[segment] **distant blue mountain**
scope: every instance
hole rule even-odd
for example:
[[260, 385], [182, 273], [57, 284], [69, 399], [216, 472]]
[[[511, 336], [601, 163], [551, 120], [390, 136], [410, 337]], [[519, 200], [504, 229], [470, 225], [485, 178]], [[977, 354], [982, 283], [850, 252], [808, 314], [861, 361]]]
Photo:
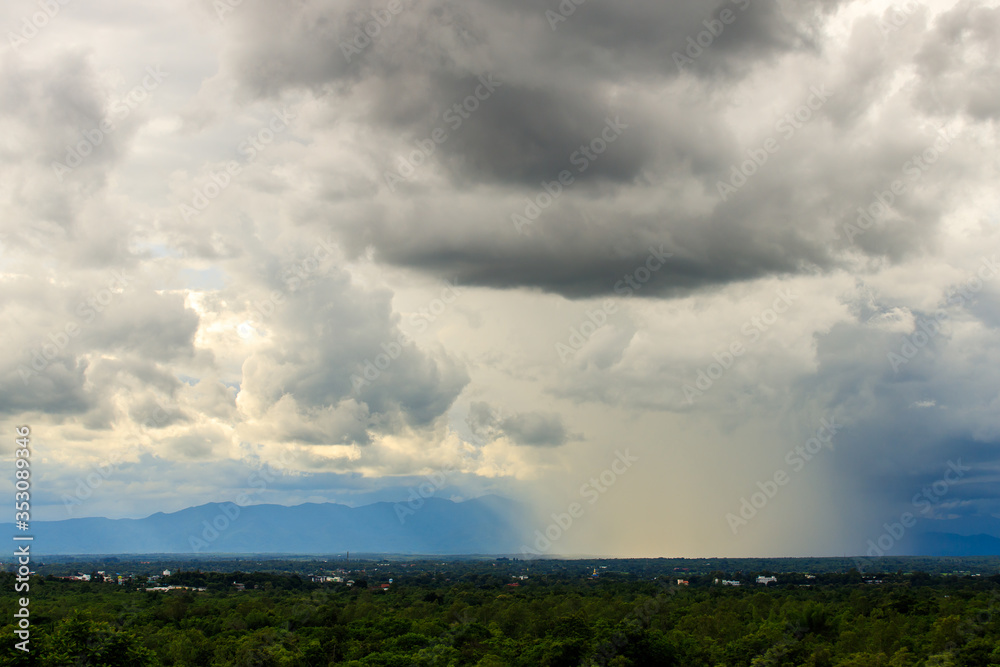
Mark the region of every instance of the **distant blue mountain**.
[[[519, 552], [526, 539], [525, 508], [513, 501], [496, 496], [487, 496], [459, 503], [433, 497], [425, 499], [420, 507], [412, 510], [408, 505], [382, 502], [355, 508], [332, 503], [291, 506], [259, 505], [240, 507], [233, 503], [211, 503], [168, 514], [159, 513], [140, 519], [82, 518], [48, 522], [32, 521], [33, 551], [42, 554], [234, 553], [328, 554], [346, 552], [428, 554], [490, 554]], [[16, 534], [13, 524], [0, 524], [5, 534]]]
[[912, 543], [912, 555], [942, 557], [956, 557], [1000, 555], [1000, 538], [988, 534], [964, 535], [952, 533], [928, 532], [916, 536]]

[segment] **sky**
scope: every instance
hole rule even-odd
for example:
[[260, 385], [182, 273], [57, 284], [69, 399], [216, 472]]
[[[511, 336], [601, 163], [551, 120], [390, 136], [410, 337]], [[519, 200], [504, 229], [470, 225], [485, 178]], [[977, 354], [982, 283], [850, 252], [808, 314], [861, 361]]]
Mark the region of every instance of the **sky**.
[[[863, 554], [874, 544], [899, 556], [904, 533], [1000, 534], [1000, 193], [1000, 2], [682, 1], [194, 0], [179, 2], [16, 0], [0, 7], [0, 323], [0, 454], [11, 471], [17, 426], [33, 429], [33, 520], [141, 516], [249, 495], [254, 504], [414, 502], [422, 495], [461, 501], [493, 493], [525, 504], [524, 525], [555, 536], [547, 553], [628, 556], [775, 556]], [[0, 479], [0, 492], [13, 494], [13, 474]]]

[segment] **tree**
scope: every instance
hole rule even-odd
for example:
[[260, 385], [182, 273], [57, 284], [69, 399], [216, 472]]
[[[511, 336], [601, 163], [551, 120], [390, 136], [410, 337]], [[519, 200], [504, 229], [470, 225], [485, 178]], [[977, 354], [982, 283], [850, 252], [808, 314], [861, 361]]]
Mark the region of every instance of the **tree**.
[[61, 621], [42, 646], [37, 655], [39, 667], [64, 667], [68, 665], [99, 665], [103, 667], [152, 667], [158, 664], [154, 653], [141, 645], [136, 637], [129, 632], [116, 630], [108, 623], [95, 621], [81, 613], [75, 613], [70, 617]]

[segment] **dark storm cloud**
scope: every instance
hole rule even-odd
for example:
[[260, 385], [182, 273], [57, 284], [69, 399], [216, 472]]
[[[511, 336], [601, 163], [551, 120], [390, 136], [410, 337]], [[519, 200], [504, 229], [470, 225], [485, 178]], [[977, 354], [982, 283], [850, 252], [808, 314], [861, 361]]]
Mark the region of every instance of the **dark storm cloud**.
[[[615, 182], [627, 182], [635, 178], [651, 156], [640, 135], [626, 133], [622, 136], [606, 134], [615, 138], [614, 150], [597, 160], [591, 160], [581, 150], [600, 137], [609, 123], [629, 124], [617, 113], [609, 113], [588, 91], [554, 91], [508, 84], [503, 86], [502, 79], [498, 90], [458, 126], [460, 116], [452, 121], [453, 139], [441, 146], [445, 164], [455, 181], [471, 185], [483, 181], [525, 185], [555, 180], [560, 172], [591, 162], [585, 171], [576, 175], [576, 181], [609, 180]], [[468, 95], [462, 96], [463, 91], [472, 92], [477, 88], [478, 79], [459, 82], [456, 92], [457, 104], [469, 99]]]
[[[442, 173], [455, 191], [476, 199], [477, 206], [462, 207], [450, 196], [420, 181], [380, 182], [396, 194], [333, 223], [344, 246], [356, 256], [373, 246], [379, 259], [474, 285], [537, 288], [573, 297], [610, 294], [617, 282], [644, 263], [651, 245], [666, 244], [676, 257], [639, 296], [676, 295], [706, 286], [775, 275], [829, 270], [843, 265], [843, 254], [859, 252], [896, 261], [925, 249], [950, 201], [939, 193], [900, 201], [898, 216], [859, 238], [845, 239], [840, 228], [870, 202], [872, 192], [899, 177], [907, 158], [934, 140], [916, 118], [900, 122], [888, 108], [872, 113], [884, 100], [894, 75], [921, 51], [921, 62], [933, 62], [931, 38], [894, 42], [873, 15], [852, 25], [846, 59], [819, 81], [808, 68], [788, 76], [785, 100], [751, 142], [737, 138], [737, 120], [767, 118], [757, 110], [738, 106], [735, 89], [746, 78], [788, 54], [819, 61], [825, 48], [823, 23], [842, 3], [807, 3], [791, 8], [768, 2], [582, 4], [562, 22], [544, 14], [559, 8], [519, 2], [406, 4], [370, 39], [360, 31], [380, 4], [313, 1], [286, 12], [249, 3], [233, 16], [233, 40], [223, 68], [253, 97], [306, 87], [337, 110], [330, 123], [352, 118], [390, 139], [368, 156], [381, 174], [400, 173], [421, 142], [434, 148], [418, 158], [427, 173]], [[768, 137], [780, 141], [780, 151], [734, 194], [721, 198], [719, 189]], [[575, 161], [605, 130], [609, 119], [625, 127], [580, 169]], [[935, 29], [956, 32], [973, 10], [946, 16]], [[922, 185], [959, 178], [961, 169], [939, 166]], [[550, 207], [540, 205], [560, 174], [573, 174]], [[514, 233], [513, 215], [532, 218], [528, 238]], [[980, 28], [967, 39], [992, 44], [993, 32]], [[917, 88], [938, 75], [924, 64]], [[777, 123], [804, 110], [808, 122]], [[445, 141], [429, 142], [435, 129], [444, 130]], [[498, 83], [476, 98], [489, 76]], [[872, 143], [873, 124], [885, 126]]]
[[[292, 11], [248, 2], [233, 19], [240, 42], [232, 44], [228, 65], [250, 95], [277, 95], [285, 89], [306, 86], [358, 105], [367, 121], [416, 140], [425, 138], [454, 105], [470, 98], [482, 76], [496, 76], [501, 87], [471, 113], [439, 152], [443, 164], [457, 183], [537, 183], [566, 169], [572, 153], [599, 136], [606, 118], [619, 113], [634, 119], [659, 112], [654, 109], [634, 109], [630, 92], [618, 103], [608, 103], [608, 87], [671, 81], [682, 72], [674, 55], [691, 48], [688, 42], [712, 24], [720, 33], [690, 61], [692, 72], [750, 68], [761, 58], [802, 46], [811, 4], [799, 16], [781, 15], [775, 2], [723, 2], [714, 7], [678, 2], [639, 2], [581, 6], [564, 24], [550, 22], [543, 7], [521, 2], [454, 4], [449, 2], [404, 3], [401, 13], [391, 16], [380, 3], [316, 2], [303, 3]], [[605, 178], [616, 182], [629, 181], [653, 158], [649, 146], [658, 142], [649, 124], [622, 138], [622, 144], [577, 178], [581, 181]], [[374, 14], [385, 17], [386, 26], [371, 38], [360, 31], [371, 27]], [[724, 25], [718, 18], [724, 10], [733, 20]]]
[[[696, 67], [711, 69], [722, 67], [743, 69], [749, 62], [812, 44], [818, 18], [844, 3], [812, 1], [782, 10], [774, 0], [733, 0], [706, 4], [645, 1], [585, 4], [564, 21], [551, 20], [547, 10], [560, 14], [558, 2], [534, 3], [521, 0], [459, 3], [440, 0], [425, 2], [401, 1], [401, 11], [391, 15], [386, 11], [389, 2], [309, 0], [292, 7], [245, 1], [227, 20], [238, 40], [230, 45], [230, 62], [248, 94], [273, 95], [286, 88], [334, 86], [358, 82], [374, 75], [394, 78], [417, 72], [430, 76], [463, 70], [476, 71], [475, 65], [486, 59], [497, 61], [533, 60], [538, 72], [522, 72], [525, 79], [537, 74], [557, 85], [560, 75], [586, 74], [593, 81], [678, 73], [674, 52], [682, 53], [692, 39], [727, 10], [733, 18], [717, 31], [704, 53], [693, 58]], [[382, 19], [383, 27], [371, 26], [376, 15]]]

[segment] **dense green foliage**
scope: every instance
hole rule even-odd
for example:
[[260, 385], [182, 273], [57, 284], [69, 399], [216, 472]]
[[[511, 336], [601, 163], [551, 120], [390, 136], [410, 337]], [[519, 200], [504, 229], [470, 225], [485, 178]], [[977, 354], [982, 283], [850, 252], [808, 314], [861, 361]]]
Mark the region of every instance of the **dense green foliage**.
[[[352, 574], [356, 585], [316, 584], [298, 574], [179, 572], [161, 582], [206, 587], [207, 591], [146, 592], [136, 585], [63, 581], [39, 576], [31, 578], [31, 657], [14, 648], [14, 575], [0, 573], [5, 619], [0, 665], [265, 666], [349, 665], [375, 667], [422, 665], [536, 666], [616, 665], [710, 666], [803, 665], [839, 667], [1000, 666], [1000, 576], [936, 577], [925, 573], [880, 575], [882, 583], [864, 583], [857, 572], [808, 579], [803, 575], [781, 575], [778, 585], [726, 587], [713, 583], [721, 572], [690, 576], [691, 586], [674, 586], [675, 577], [657, 579], [629, 572], [607, 572], [596, 578], [575, 571], [534, 573], [514, 587], [504, 565], [480, 563], [426, 570], [397, 573], [389, 591], [378, 590], [385, 571], [366, 571], [371, 580], [361, 587], [361, 573]], [[231, 582], [245, 583], [247, 590], [237, 591]]]

